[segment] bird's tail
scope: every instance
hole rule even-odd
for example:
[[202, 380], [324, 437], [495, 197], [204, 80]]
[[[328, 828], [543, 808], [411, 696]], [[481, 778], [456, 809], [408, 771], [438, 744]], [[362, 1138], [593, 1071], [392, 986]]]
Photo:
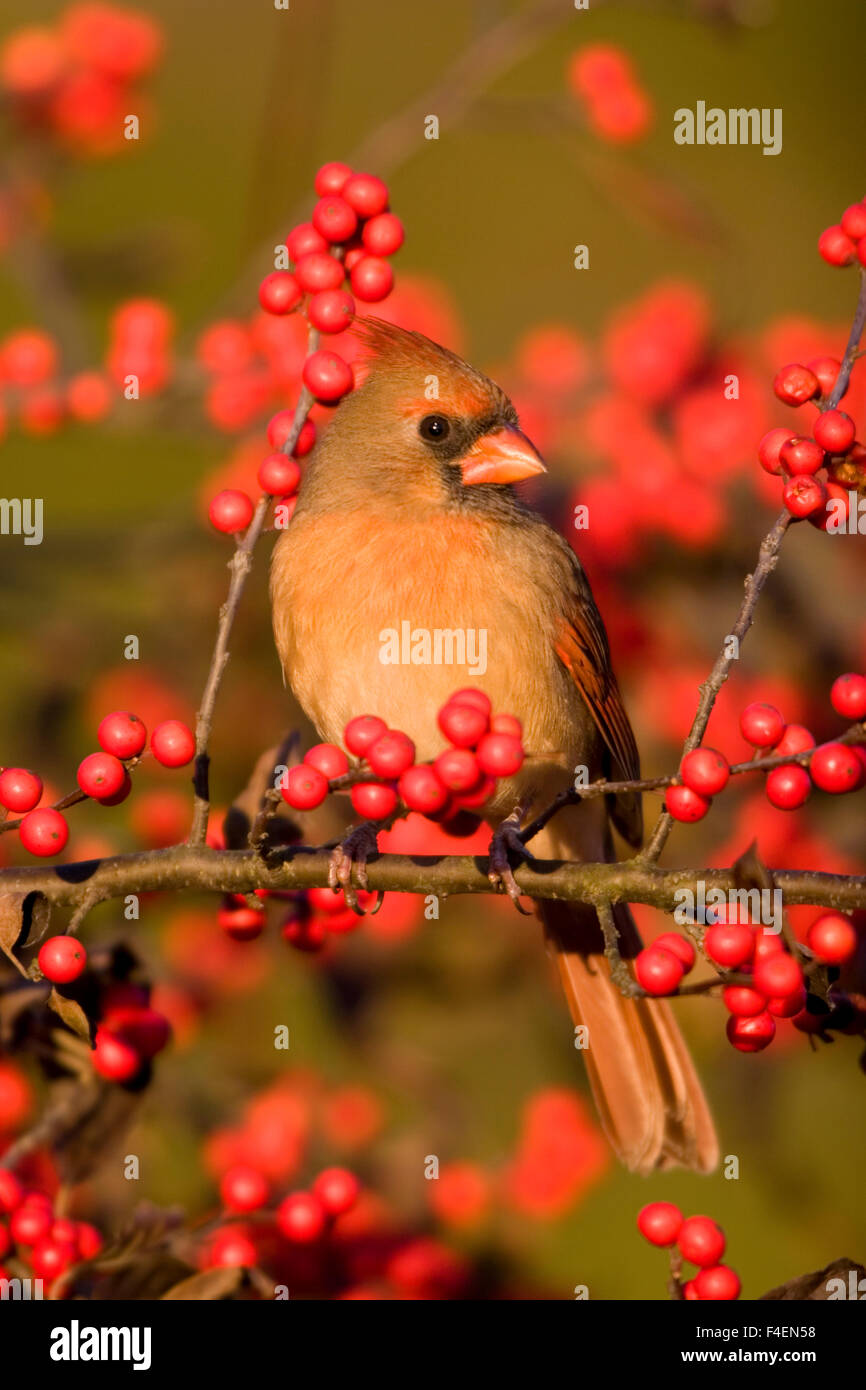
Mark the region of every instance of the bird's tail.
[[[586, 1028], [584, 1055], [594, 1098], [607, 1136], [624, 1165], [643, 1174], [662, 1167], [683, 1166], [705, 1172], [713, 1169], [718, 1159], [718, 1146], [712, 1117], [689, 1054], [668, 1004], [661, 1000], [627, 999], [613, 982], [603, 950], [602, 931], [594, 909], [583, 904], [540, 900], [536, 905], [555, 956], [574, 1024]], [[619, 903], [613, 907], [623, 958], [634, 957], [642, 943], [628, 906]]]

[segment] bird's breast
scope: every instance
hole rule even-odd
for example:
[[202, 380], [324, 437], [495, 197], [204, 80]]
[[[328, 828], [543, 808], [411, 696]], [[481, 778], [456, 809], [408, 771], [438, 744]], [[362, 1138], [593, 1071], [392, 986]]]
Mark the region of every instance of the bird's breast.
[[288, 682], [323, 738], [339, 742], [346, 721], [360, 713], [374, 713], [414, 738], [420, 760], [434, 757], [445, 744], [436, 724], [436, 711], [456, 689], [470, 685], [486, 691], [496, 711], [514, 713], [523, 721], [525, 747], [538, 754], [561, 754], [566, 766], [589, 736], [590, 723], [581, 700], [554, 654], [556, 616], [551, 599], [539, 585], [531, 552], [521, 545], [514, 528], [458, 516], [388, 519], [360, 513], [309, 515], [300, 512], [275, 548], [272, 583], [275, 635]]

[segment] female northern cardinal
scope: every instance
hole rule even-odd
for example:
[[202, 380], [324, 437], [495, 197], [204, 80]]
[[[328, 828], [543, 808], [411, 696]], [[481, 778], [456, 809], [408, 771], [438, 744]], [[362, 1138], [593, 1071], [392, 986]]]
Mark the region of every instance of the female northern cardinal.
[[[521, 804], [529, 818], [571, 783], [580, 764], [593, 776], [627, 781], [639, 776], [637, 749], [610, 663], [606, 634], [582, 568], [567, 543], [518, 499], [509, 485], [545, 470], [540, 456], [519, 429], [515, 409], [499, 387], [458, 357], [424, 337], [372, 319], [359, 326], [369, 349], [366, 379], [341, 405], [311, 458], [291, 523], [274, 550], [271, 588], [276, 641], [287, 679], [323, 739], [339, 743], [346, 722], [360, 713], [374, 713], [415, 740], [419, 762], [443, 751], [434, 713], [467, 677], [449, 665], [383, 664], [380, 655], [383, 630], [487, 630], [487, 668], [470, 681], [487, 693], [495, 710], [515, 713], [523, 722], [525, 745], [532, 757], [515, 777], [501, 782], [483, 814], [495, 828]], [[597, 916], [589, 905], [546, 901], [535, 904], [554, 950], [574, 1022], [588, 1027], [587, 1063], [593, 1091], [607, 1136], [627, 1166], [643, 1172], [677, 1163], [708, 1171], [718, 1159], [712, 1119], [683, 1040], [665, 1002], [625, 998], [611, 980]], [[598, 862], [613, 858], [609, 819], [632, 846], [642, 842], [640, 797], [625, 793], [609, 803], [590, 798], [559, 813], [534, 842], [540, 857]], [[624, 956], [634, 956], [641, 941], [625, 904], [614, 910]]]

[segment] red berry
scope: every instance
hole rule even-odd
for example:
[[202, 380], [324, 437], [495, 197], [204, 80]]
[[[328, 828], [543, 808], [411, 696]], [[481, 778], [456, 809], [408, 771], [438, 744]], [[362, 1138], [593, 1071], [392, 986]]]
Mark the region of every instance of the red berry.
[[312, 353], [306, 360], [302, 374], [304, 384], [317, 400], [330, 403], [338, 401], [350, 391], [355, 383], [352, 370], [348, 363], [336, 353], [321, 349]]
[[384, 820], [393, 814], [398, 804], [397, 792], [390, 786], [372, 782], [363, 782], [355, 785], [351, 790], [350, 796], [353, 807], [358, 815], [368, 820]]
[[36, 774], [26, 769], [9, 767], [0, 772], [0, 803], [9, 811], [20, 814], [30, 811], [37, 805], [42, 795], [43, 785], [41, 778]]
[[792, 478], [786, 485], [783, 491], [784, 504], [794, 517], [799, 519], [812, 516], [824, 508], [827, 500], [827, 490], [823, 483], [815, 477], [804, 475], [799, 475]]
[[338, 195], [342, 193], [348, 180], [353, 177], [351, 168], [343, 162], [333, 161], [322, 165], [317, 172], [314, 181], [314, 187], [317, 194], [322, 198], [332, 195]]
[[259, 286], [258, 297], [260, 305], [266, 312], [276, 315], [288, 314], [297, 307], [303, 297], [303, 291], [295, 275], [286, 271], [274, 271], [265, 277]]
[[793, 438], [790, 430], [783, 428], [774, 428], [767, 432], [759, 442], [758, 451], [759, 460], [765, 471], [771, 474], [778, 475], [783, 471], [780, 456], [781, 449]]
[[220, 909], [217, 914], [217, 922], [221, 929], [234, 940], [241, 942], [257, 939], [262, 933], [265, 923], [265, 915], [263, 911], [247, 907], [229, 907]]
[[208, 1253], [208, 1267], [252, 1267], [258, 1263], [258, 1255], [255, 1245], [243, 1231], [236, 1228], [227, 1227], [216, 1231], [212, 1237]]
[[361, 218], [368, 219], [386, 211], [388, 203], [388, 188], [382, 180], [372, 174], [358, 173], [351, 176], [340, 191], [346, 201]]
[[805, 986], [801, 985], [790, 995], [768, 998], [766, 1006], [769, 1013], [774, 1017], [791, 1018], [802, 1011], [806, 1005], [807, 994]]
[[756, 930], [754, 945], [754, 960], [759, 961], [784, 950], [780, 934], [771, 928], [760, 928]]
[[451, 791], [459, 793], [467, 792], [477, 787], [482, 775], [476, 756], [470, 749], [452, 748], [442, 753], [434, 760], [433, 767], [442, 784]]
[[327, 939], [327, 925], [320, 919], [305, 919], [291, 914], [284, 922], [281, 928], [282, 939], [289, 945], [304, 952], [315, 953], [323, 949]]
[[79, 978], [86, 968], [87, 956], [84, 946], [74, 937], [67, 935], [60, 935], [47, 939], [42, 945], [38, 954], [39, 967], [45, 977], [53, 983], [68, 984]]
[[766, 1007], [766, 1001], [765, 996], [749, 986], [730, 985], [725, 987], [722, 992], [723, 1002], [729, 1013], [737, 1018], [752, 1018], [762, 1013]]
[[805, 804], [811, 794], [812, 782], [807, 768], [794, 764], [774, 768], [768, 772], [765, 783], [765, 794], [772, 805], [782, 810], [794, 810]]
[[336, 745], [328, 743], [321, 743], [310, 748], [304, 756], [303, 762], [321, 772], [329, 781], [344, 776], [349, 770], [348, 758], [341, 748]]
[[849, 206], [842, 215], [841, 222], [842, 231], [853, 240], [857, 241], [866, 235], [866, 206], [861, 202]]
[[752, 702], [744, 708], [740, 716], [739, 725], [744, 739], [754, 747], [765, 748], [774, 747], [782, 737], [785, 727], [783, 717], [776, 707], [764, 702]]
[[219, 531], [230, 535], [246, 530], [254, 515], [254, 507], [251, 499], [246, 493], [237, 489], [224, 489], [211, 500], [208, 511], [210, 523]]
[[344, 277], [344, 269], [341, 263], [328, 252], [318, 251], [304, 256], [297, 262], [295, 274], [299, 284], [304, 291], [313, 294], [328, 290], [336, 290], [342, 285]]
[[460, 688], [449, 697], [448, 704], [467, 704], [473, 706], [489, 717], [492, 710], [492, 703], [488, 695], [480, 689], [472, 687]]
[[822, 396], [827, 397], [831, 394], [835, 386], [842, 363], [838, 359], [828, 356], [823, 356], [810, 360], [807, 364], [808, 368], [813, 371], [818, 378]]
[[15, 1175], [7, 1168], [0, 1167], [0, 1212], [5, 1213], [13, 1212], [21, 1203], [24, 1198], [24, 1189]]
[[812, 780], [820, 789], [830, 793], [841, 794], [857, 789], [863, 779], [863, 767], [853, 748], [837, 742], [832, 742], [818, 747], [812, 755], [810, 766]]
[[803, 976], [800, 967], [794, 958], [786, 952], [779, 952], [758, 960], [755, 964], [753, 974], [755, 988], [767, 998], [785, 997], [794, 993], [803, 984]]
[[349, 275], [352, 294], [363, 303], [376, 303], [386, 298], [393, 288], [394, 278], [392, 269], [386, 261], [378, 257], [363, 255], [358, 259], [350, 267]]
[[310, 323], [319, 331], [330, 334], [338, 334], [347, 328], [354, 318], [355, 306], [352, 296], [344, 290], [326, 290], [313, 295], [308, 305], [307, 314]]
[[708, 928], [704, 937], [704, 946], [709, 956], [717, 963], [728, 969], [736, 969], [751, 960], [754, 950], [755, 940], [753, 932], [748, 925], [732, 923], [713, 925]]
[[375, 257], [391, 256], [402, 246], [405, 234], [401, 220], [391, 213], [384, 212], [369, 219], [364, 225], [361, 236], [364, 247]]
[[80, 1258], [86, 1260], [92, 1259], [102, 1251], [104, 1243], [102, 1236], [96, 1227], [86, 1222], [76, 1222], [78, 1249]]
[[305, 811], [315, 809], [324, 801], [328, 793], [328, 777], [315, 766], [305, 763], [290, 769], [286, 778], [286, 785], [281, 787], [281, 794], [284, 800], [295, 809]]
[[230, 1168], [223, 1174], [220, 1184], [220, 1196], [225, 1207], [236, 1212], [247, 1212], [259, 1209], [267, 1203], [269, 1193], [267, 1182], [261, 1173], [249, 1164], [239, 1164]]
[[815, 440], [822, 449], [831, 454], [840, 455], [848, 453], [855, 442], [856, 430], [854, 422], [848, 414], [837, 409], [831, 409], [819, 415], [814, 424], [813, 431]]
[[[866, 676], [854, 673], [845, 673], [835, 680], [831, 689], [831, 702], [837, 713], [854, 721], [860, 721], [866, 718]], [[0, 792], [0, 800], [2, 800], [2, 792]]]
[[266, 456], [258, 468], [257, 481], [263, 492], [272, 495], [289, 496], [297, 491], [301, 476], [300, 469], [295, 459], [281, 452], [276, 452]]
[[[295, 412], [289, 409], [276, 413], [270, 420], [267, 427], [268, 442], [274, 450], [282, 450], [293, 429]], [[307, 419], [302, 426], [292, 452], [293, 457], [300, 458], [309, 453], [314, 446], [316, 438], [315, 424]]]
[[776, 396], [785, 403], [794, 406], [799, 405], [811, 399], [820, 393], [820, 386], [817, 375], [801, 364], [789, 364], [781, 369], [774, 378], [773, 387]]
[[774, 755], [795, 754], [807, 751], [815, 746], [815, 738], [808, 729], [801, 725], [788, 724], [781, 738], [774, 748]]
[[813, 439], [801, 436], [793, 436], [781, 447], [780, 460], [784, 469], [791, 474], [797, 476], [815, 474], [824, 464], [824, 451]]
[[77, 1249], [73, 1243], [53, 1239], [49, 1236], [36, 1242], [31, 1253], [31, 1267], [35, 1276], [47, 1282], [51, 1282], [68, 1269], [77, 1260]]
[[157, 726], [152, 733], [150, 743], [151, 749], [158, 762], [167, 767], [174, 768], [185, 766], [191, 762], [195, 754], [195, 737], [187, 725], [178, 720], [166, 720]]
[[674, 819], [682, 822], [693, 823], [702, 819], [707, 813], [711, 804], [710, 799], [701, 795], [690, 788], [682, 785], [674, 785], [667, 788], [665, 794], [665, 807]]
[[684, 1259], [691, 1263], [704, 1268], [716, 1265], [724, 1254], [726, 1241], [724, 1233], [718, 1224], [708, 1217], [700, 1215], [688, 1218], [682, 1223], [677, 1240], [677, 1246]]
[[328, 241], [313, 227], [312, 223], [302, 223], [295, 227], [286, 238], [286, 244], [292, 261], [296, 266], [302, 258], [310, 255], [328, 252]]
[[81, 791], [97, 800], [113, 797], [123, 788], [126, 777], [126, 771], [121, 761], [111, 753], [96, 752], [83, 759], [77, 770], [77, 782]]
[[280, 1203], [276, 1213], [277, 1226], [285, 1238], [294, 1243], [306, 1244], [318, 1240], [324, 1231], [326, 1222], [326, 1213], [320, 1199], [311, 1193], [298, 1192], [289, 1195]]
[[724, 1265], [719, 1264], [711, 1267], [702, 1269], [694, 1280], [695, 1291], [699, 1300], [704, 1301], [734, 1300], [738, 1298], [741, 1288], [741, 1282], [735, 1271]]
[[843, 230], [840, 224], [828, 226], [821, 234], [818, 241], [818, 249], [820, 254], [827, 263], [833, 266], [840, 267], [849, 265], [854, 261], [856, 254], [855, 244]]
[[32, 1203], [28, 1199], [12, 1214], [9, 1224], [10, 1233], [15, 1244], [22, 1246], [31, 1246], [48, 1236], [53, 1220], [50, 1204]]
[[103, 1022], [108, 1030], [132, 1046], [142, 1058], [152, 1058], [165, 1048], [171, 1037], [171, 1027], [165, 1015], [154, 1009], [136, 1004], [123, 1007], [114, 1005], [106, 1009]]
[[856, 930], [849, 919], [838, 913], [830, 912], [821, 916], [812, 923], [807, 933], [807, 943], [819, 959], [830, 964], [841, 965], [852, 959], [857, 949], [858, 937]]
[[678, 987], [684, 972], [682, 961], [670, 951], [654, 946], [650, 946], [640, 951], [635, 959], [635, 974], [640, 985], [648, 993], [654, 995], [666, 995], [671, 993]]
[[318, 1198], [328, 1215], [335, 1217], [343, 1214], [351, 1209], [355, 1204], [360, 1191], [360, 1184], [352, 1172], [342, 1167], [332, 1167], [322, 1171], [312, 1184], [312, 1193]]
[[775, 1036], [776, 1028], [775, 1021], [769, 1012], [765, 1011], [755, 1015], [746, 1017], [729, 1017], [726, 1027], [726, 1033], [729, 1041], [736, 1050], [749, 1053], [758, 1052], [769, 1046]]
[[105, 1079], [117, 1083], [124, 1083], [134, 1078], [141, 1068], [142, 1060], [136, 1049], [128, 1042], [103, 1027], [98, 1027], [96, 1035], [95, 1048], [91, 1056], [94, 1070]]
[[332, 195], [321, 198], [314, 209], [312, 216], [313, 226], [331, 243], [339, 243], [347, 241], [354, 233], [358, 224], [358, 218], [352, 207], [340, 195]]
[[488, 733], [482, 737], [477, 746], [477, 759], [482, 772], [495, 777], [506, 777], [514, 775], [524, 763], [524, 752], [520, 740], [512, 735], [503, 733]]
[[684, 973], [688, 973], [693, 968], [696, 958], [695, 948], [689, 940], [676, 932], [666, 932], [659, 935], [652, 943], [654, 947], [665, 950], [676, 956], [683, 966]]
[[523, 730], [521, 721], [514, 715], [503, 713], [492, 716], [490, 723], [490, 733], [506, 733], [522, 741]]
[[141, 719], [132, 712], [118, 711], [105, 716], [98, 726], [97, 736], [101, 749], [121, 759], [128, 759], [138, 756], [144, 749], [147, 737], [147, 730]]
[[672, 1245], [676, 1240], [683, 1224], [683, 1215], [677, 1206], [667, 1202], [653, 1202], [643, 1207], [638, 1215], [637, 1224], [640, 1233], [654, 1245], [664, 1247]]
[[24, 817], [19, 830], [19, 837], [23, 847], [31, 853], [40, 857], [49, 857], [59, 853], [63, 850], [68, 840], [69, 832], [67, 822], [61, 813], [52, 808], [40, 808], [32, 811]]
[[485, 805], [496, 790], [496, 782], [494, 778], [484, 776], [477, 787], [467, 792], [459, 794], [458, 802], [460, 807], [469, 810], [476, 810]]
[[414, 764], [415, 756], [415, 745], [406, 735], [398, 731], [389, 730], [374, 742], [367, 754], [367, 760], [372, 771], [379, 777], [386, 779], [397, 778]]
[[357, 757], [365, 757], [372, 745], [388, 731], [385, 721], [376, 716], [368, 715], [354, 717], [346, 726], [343, 737], [346, 748]]
[[428, 815], [442, 810], [448, 803], [448, 791], [438, 777], [432, 766], [420, 765], [408, 769], [399, 779], [398, 788], [400, 796], [409, 809]]
[[438, 711], [437, 720], [440, 729], [445, 736], [455, 747], [472, 748], [476, 746], [488, 730], [488, 715], [473, 704], [461, 703], [450, 701]]
[[705, 797], [711, 797], [722, 791], [729, 780], [730, 768], [727, 759], [719, 751], [706, 747], [702, 747], [690, 751], [683, 760], [680, 770], [680, 775], [685, 786]]

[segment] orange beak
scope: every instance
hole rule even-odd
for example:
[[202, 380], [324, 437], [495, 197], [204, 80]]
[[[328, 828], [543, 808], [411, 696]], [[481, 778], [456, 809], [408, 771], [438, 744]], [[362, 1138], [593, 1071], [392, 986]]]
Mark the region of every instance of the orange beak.
[[487, 483], [500, 484], [515, 483], [546, 471], [544, 463], [528, 438], [518, 428], [507, 426], [485, 435], [472, 446], [461, 464], [462, 480], [467, 485]]

